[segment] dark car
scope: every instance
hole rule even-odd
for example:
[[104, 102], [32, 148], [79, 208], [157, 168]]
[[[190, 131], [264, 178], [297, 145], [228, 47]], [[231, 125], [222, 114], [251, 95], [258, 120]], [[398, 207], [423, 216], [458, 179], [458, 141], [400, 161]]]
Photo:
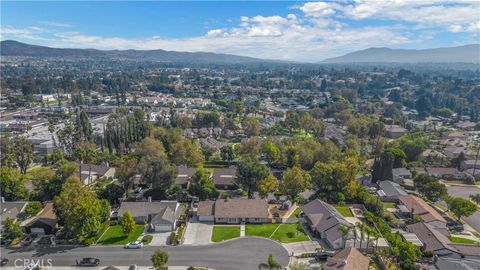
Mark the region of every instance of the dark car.
[[335, 253], [335, 251], [320, 251], [322, 252], [317, 252], [317, 254], [315, 254], [315, 258], [317, 261], [321, 261], [325, 260], [329, 257], [333, 256]]
[[24, 246], [30, 246], [37, 236], [36, 234], [32, 234], [28, 236], [23, 240], [23, 241], [21, 245]]
[[79, 261], [77, 260], [76, 262], [77, 266], [98, 266], [100, 262], [100, 260], [96, 258], [86, 257], [88, 258], [83, 258]]
[[0, 265], [1, 266], [6, 266], [4, 265], [8, 264], [9, 260], [5, 258], [3, 258], [2, 260], [1, 258]]

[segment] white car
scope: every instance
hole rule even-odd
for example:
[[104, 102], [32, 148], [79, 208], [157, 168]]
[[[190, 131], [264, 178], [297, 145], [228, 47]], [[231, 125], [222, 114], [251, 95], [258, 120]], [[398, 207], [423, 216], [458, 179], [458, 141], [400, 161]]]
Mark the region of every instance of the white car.
[[128, 244], [124, 246], [124, 248], [129, 249], [141, 249], [139, 248], [143, 247], [143, 243], [140, 241], [136, 241], [134, 242], [128, 243]]

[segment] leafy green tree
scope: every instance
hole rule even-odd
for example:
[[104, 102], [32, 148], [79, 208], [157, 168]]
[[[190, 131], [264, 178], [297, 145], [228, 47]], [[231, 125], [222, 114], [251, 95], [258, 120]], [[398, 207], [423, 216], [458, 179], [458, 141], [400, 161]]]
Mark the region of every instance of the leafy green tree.
[[293, 130], [299, 128], [300, 122], [300, 116], [297, 112], [292, 110], [288, 110], [286, 114], [286, 117], [284, 121], [285, 126], [289, 131], [290, 135], [292, 134]]
[[447, 196], [447, 189], [444, 184], [440, 183], [437, 179], [429, 175], [425, 174], [419, 174], [413, 179], [414, 183], [414, 187], [422, 194], [432, 201], [435, 202]]
[[20, 225], [22, 221], [16, 221], [12, 218], [7, 217], [3, 222], [3, 236], [8, 240], [13, 240], [17, 238], [24, 236], [24, 232]]
[[4, 166], [0, 166], [0, 185], [1, 195], [8, 201], [12, 201], [23, 200], [27, 198], [28, 192], [25, 186], [24, 176], [20, 172], [18, 169]]
[[98, 192], [98, 197], [104, 199], [105, 199], [113, 205], [114, 204], [119, 204], [120, 200], [124, 194], [125, 192], [123, 188], [119, 185], [114, 183], [110, 183], [112, 184], [109, 184], [103, 189]]
[[462, 216], [465, 217], [471, 216], [477, 209], [476, 205], [467, 199], [456, 197], [458, 198], [449, 198], [447, 199], [447, 203], [449, 207], [449, 210], [453, 212], [459, 221]]
[[165, 196], [166, 192], [171, 186], [177, 174], [176, 166], [170, 164], [170, 163], [166, 157], [143, 157], [140, 162], [138, 168], [139, 173], [143, 176], [143, 181], [147, 184], [151, 185], [157, 195], [156, 197], [161, 197]]
[[210, 177], [210, 173], [202, 167], [198, 167], [195, 173], [192, 177], [191, 186], [190, 184], [189, 190], [192, 195], [198, 196], [200, 200], [211, 199], [215, 199], [218, 195], [218, 191], [216, 190], [214, 181]]
[[245, 117], [245, 118], [242, 123], [245, 133], [248, 137], [256, 136], [260, 134], [260, 129], [261, 129], [259, 120], [255, 117]]
[[230, 161], [235, 159], [236, 153], [235, 155], [235, 150], [233, 146], [234, 145], [225, 145], [227, 146], [223, 146], [220, 150], [222, 159], [225, 161]]
[[248, 192], [248, 197], [253, 199], [253, 192], [257, 191], [259, 183], [268, 176], [269, 172], [267, 167], [264, 165], [259, 163], [257, 159], [250, 157], [246, 157], [240, 161], [237, 166], [236, 181], [238, 184]]
[[135, 150], [137, 154], [141, 157], [150, 156], [161, 157], [159, 156], [165, 155], [165, 151], [163, 143], [161, 141], [151, 137], [146, 137], [140, 142], [136, 144], [136, 148]]
[[34, 216], [41, 211], [43, 207], [42, 208], [42, 203], [38, 201], [29, 201], [27, 205], [24, 210], [24, 213], [28, 216], [26, 217], [30, 217]]
[[271, 141], [267, 141], [262, 144], [262, 153], [264, 154], [267, 161], [269, 165], [271, 165], [280, 160], [281, 156], [281, 153], [279, 148]]
[[277, 270], [282, 268], [282, 266], [277, 262], [272, 254], [269, 254], [267, 261], [267, 263], [261, 263], [259, 266], [259, 270], [264, 269], [268, 269], [270, 270], [275, 269]]
[[304, 131], [306, 133], [310, 132], [310, 130], [314, 127], [315, 121], [315, 120], [307, 111], [300, 116], [300, 126]]
[[132, 216], [130, 212], [131, 211], [126, 211], [123, 215], [122, 223], [122, 227], [124, 234], [128, 234], [134, 230], [136, 225], [135, 221]]
[[300, 193], [311, 187], [311, 178], [309, 174], [298, 166], [293, 167], [288, 169], [284, 172], [282, 180], [280, 184], [280, 191], [286, 195], [293, 199]]
[[317, 192], [330, 194], [332, 192], [343, 192], [346, 196], [351, 198], [356, 189], [356, 175], [358, 171], [358, 162], [352, 158], [348, 158], [341, 161], [334, 161], [327, 163], [321, 162], [317, 162], [314, 167], [310, 172], [312, 179], [313, 187]]
[[16, 162], [22, 173], [25, 174], [27, 171], [27, 169], [34, 157], [33, 146], [31, 142], [25, 138], [20, 136], [18, 136], [14, 138], [12, 142], [13, 146], [13, 155], [15, 156]]
[[82, 141], [91, 141], [92, 139], [93, 130], [87, 115], [83, 109], [80, 109], [78, 113], [77, 112], [76, 122], [77, 134], [78, 132], [77, 138], [78, 138]]
[[151, 259], [153, 266], [154, 269], [157, 270], [162, 270], [166, 269], [166, 267], [169, 257], [168, 253], [165, 251], [160, 250], [156, 250], [152, 255]]
[[185, 139], [182, 139], [172, 145], [172, 149], [170, 155], [172, 162], [177, 165], [185, 165], [191, 167], [195, 167], [201, 165], [205, 161], [203, 153], [193, 141]]
[[128, 159], [126, 160], [122, 160], [120, 164], [117, 168], [115, 172], [116, 176], [122, 184], [125, 191], [132, 187], [134, 178], [137, 172], [138, 161], [135, 159]]
[[260, 181], [258, 185], [258, 189], [261, 195], [265, 196], [266, 195], [269, 193], [273, 193], [274, 192], [278, 189], [278, 184], [279, 186], [278, 180], [274, 175], [270, 173], [266, 178]]
[[471, 195], [470, 196], [471, 200], [476, 203], [479, 204], [480, 204], [480, 192], [479, 194]]
[[97, 233], [105, 217], [104, 214], [105, 211], [101, 201], [96, 196], [88, 187], [84, 186], [76, 176], [70, 176], [63, 185], [60, 194], [54, 198], [54, 210], [61, 224], [63, 224], [65, 230], [68, 235], [77, 239], [84, 241], [93, 236]]

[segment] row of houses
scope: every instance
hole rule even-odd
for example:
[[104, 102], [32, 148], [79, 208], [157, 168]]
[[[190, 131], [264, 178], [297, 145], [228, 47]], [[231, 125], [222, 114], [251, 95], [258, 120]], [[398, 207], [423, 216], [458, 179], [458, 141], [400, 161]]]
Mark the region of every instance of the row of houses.
[[[211, 177], [214, 182], [217, 189], [224, 190], [232, 190], [236, 188], [235, 177], [236, 179], [236, 167], [229, 168], [217, 168], [213, 170]], [[195, 168], [181, 167], [177, 167], [177, 176], [175, 182], [183, 188], [187, 188], [190, 182], [193, 175], [195, 174], [196, 170]]]

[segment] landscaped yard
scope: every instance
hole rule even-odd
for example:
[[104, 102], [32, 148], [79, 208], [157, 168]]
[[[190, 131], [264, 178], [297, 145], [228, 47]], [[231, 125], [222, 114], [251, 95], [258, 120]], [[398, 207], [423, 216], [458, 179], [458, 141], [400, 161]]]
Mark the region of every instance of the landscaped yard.
[[303, 231], [297, 231], [297, 224], [246, 224], [245, 234], [248, 236], [256, 236], [274, 239], [283, 243], [289, 243], [294, 242], [305, 241], [309, 239], [307, 235]]
[[474, 244], [478, 243], [478, 242], [471, 239], [464, 238], [462, 237], [450, 236], [449, 239], [451, 242], [456, 243]]
[[344, 206], [335, 206], [335, 207], [340, 214], [345, 217], [353, 217], [353, 215], [350, 209], [348, 208], [350, 207]]
[[139, 236], [143, 233], [144, 229], [144, 225], [136, 225], [135, 229], [127, 235], [123, 234], [123, 230], [121, 225], [115, 225], [117, 226], [112, 226], [107, 229], [106, 231], [100, 238], [97, 242], [97, 244], [106, 245], [124, 245], [130, 242], [135, 241], [137, 240]]
[[218, 242], [238, 237], [240, 236], [240, 226], [214, 226], [213, 229], [212, 236], [211, 240], [214, 242]]
[[293, 218], [299, 217], [298, 216], [302, 211], [301, 207], [297, 207], [293, 213], [292, 213], [290, 217]]
[[382, 202], [383, 206], [383, 210], [386, 211], [387, 211], [388, 208], [396, 208], [396, 204], [392, 202]]

